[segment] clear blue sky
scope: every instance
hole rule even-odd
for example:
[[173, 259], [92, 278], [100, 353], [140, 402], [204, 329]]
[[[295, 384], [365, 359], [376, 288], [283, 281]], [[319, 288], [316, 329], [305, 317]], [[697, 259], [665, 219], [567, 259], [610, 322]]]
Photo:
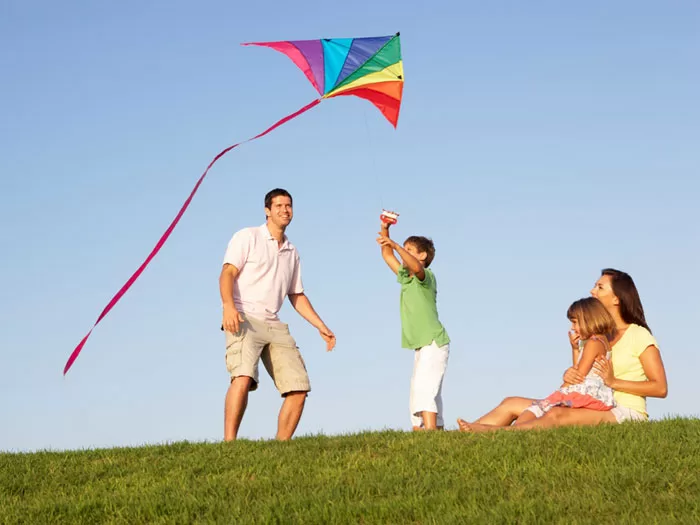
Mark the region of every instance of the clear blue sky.
[[[452, 428], [457, 417], [475, 418], [507, 395], [544, 396], [556, 388], [570, 359], [565, 312], [571, 301], [586, 295], [603, 267], [626, 269], [636, 280], [651, 326], [660, 343], [670, 382], [669, 398], [648, 403], [652, 417], [698, 414], [698, 322], [700, 318], [700, 178], [700, 4], [692, 1], [496, 2], [385, 1], [321, 2], [140, 1], [67, 3], [9, 0], [0, 7], [0, 320], [0, 450], [66, 449], [222, 438], [223, 398], [227, 387], [217, 282], [225, 246], [235, 230], [264, 222], [262, 197], [271, 187], [285, 187], [295, 196], [295, 219], [287, 233], [300, 250], [307, 295], [339, 339], [336, 351], [328, 355], [317, 332], [286, 305], [282, 312], [306, 358], [313, 389], [297, 435], [408, 427], [408, 389], [413, 355], [400, 347], [398, 285], [382, 261], [374, 239], [382, 205], [402, 213], [394, 235], [425, 234], [435, 239], [440, 314], [453, 342], [444, 391], [446, 418]], [[110, 298], [146, 256], [212, 157], [223, 147], [249, 137], [315, 98], [315, 90], [287, 58], [268, 49], [240, 47], [246, 41], [387, 35], [401, 30], [406, 82], [401, 120], [396, 132], [367, 101], [348, 98], [330, 100], [263, 139], [232, 152], [216, 165], [174, 234], [144, 275], [97, 329], [68, 376], [61, 376], [65, 360]], [[281, 399], [264, 373], [260, 390], [253, 394], [240, 434], [246, 438], [272, 438]]]

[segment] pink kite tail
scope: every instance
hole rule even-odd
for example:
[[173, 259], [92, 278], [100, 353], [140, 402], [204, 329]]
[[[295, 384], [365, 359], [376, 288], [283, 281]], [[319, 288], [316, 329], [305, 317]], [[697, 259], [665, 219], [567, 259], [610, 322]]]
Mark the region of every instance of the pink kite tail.
[[283, 118], [261, 133], [245, 141], [227, 147], [214, 157], [196, 183], [192, 191], [167, 229], [162, 235], [146, 259], [114, 296], [101, 313], [91, 329], [74, 349], [66, 363], [63, 373], [65, 375], [74, 363], [94, 329], [130, 288], [163, 246], [187, 209], [211, 167], [228, 152], [242, 144], [261, 138], [280, 126], [302, 114], [320, 103], [322, 99], [317, 99], [295, 112]]

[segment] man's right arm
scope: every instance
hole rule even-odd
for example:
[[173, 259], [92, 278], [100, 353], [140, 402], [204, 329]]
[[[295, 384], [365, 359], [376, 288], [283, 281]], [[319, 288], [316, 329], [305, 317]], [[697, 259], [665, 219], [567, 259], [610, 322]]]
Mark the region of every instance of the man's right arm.
[[225, 263], [222, 268], [219, 280], [220, 293], [223, 307], [223, 318], [222, 325], [224, 330], [234, 333], [238, 332], [240, 328], [240, 324], [243, 320], [241, 315], [236, 309], [233, 298], [233, 288], [235, 280], [239, 273], [238, 268], [231, 264]]
[[239, 331], [242, 318], [235, 306], [233, 297], [234, 283], [240, 272], [244, 268], [251, 245], [251, 229], [243, 229], [235, 233], [229, 242], [224, 258], [224, 262], [219, 279], [220, 292], [223, 308], [223, 319], [222, 328], [227, 331], [234, 333]]

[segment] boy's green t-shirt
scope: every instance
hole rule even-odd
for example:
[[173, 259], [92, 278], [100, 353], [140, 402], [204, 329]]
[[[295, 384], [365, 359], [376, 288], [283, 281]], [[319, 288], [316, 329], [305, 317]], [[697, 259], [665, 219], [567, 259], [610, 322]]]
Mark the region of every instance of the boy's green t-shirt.
[[411, 275], [406, 267], [401, 266], [397, 273], [397, 281], [401, 284], [400, 311], [402, 330], [402, 348], [415, 349], [430, 345], [434, 340], [438, 346], [444, 346], [450, 342], [449, 337], [438, 316], [436, 299], [437, 291], [436, 279], [432, 271], [426, 267], [424, 280], [420, 281], [417, 277]]

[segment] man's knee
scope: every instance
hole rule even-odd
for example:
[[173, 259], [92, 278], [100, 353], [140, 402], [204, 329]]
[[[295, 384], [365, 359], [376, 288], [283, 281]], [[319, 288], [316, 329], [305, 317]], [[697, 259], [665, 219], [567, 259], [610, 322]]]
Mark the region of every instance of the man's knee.
[[304, 404], [308, 394], [308, 392], [304, 391], [294, 391], [286, 393], [282, 396], [290, 402], [300, 404]]
[[250, 390], [254, 383], [253, 377], [246, 376], [240, 375], [242, 376], [237, 376], [231, 379], [231, 388], [238, 390], [246, 391]]

